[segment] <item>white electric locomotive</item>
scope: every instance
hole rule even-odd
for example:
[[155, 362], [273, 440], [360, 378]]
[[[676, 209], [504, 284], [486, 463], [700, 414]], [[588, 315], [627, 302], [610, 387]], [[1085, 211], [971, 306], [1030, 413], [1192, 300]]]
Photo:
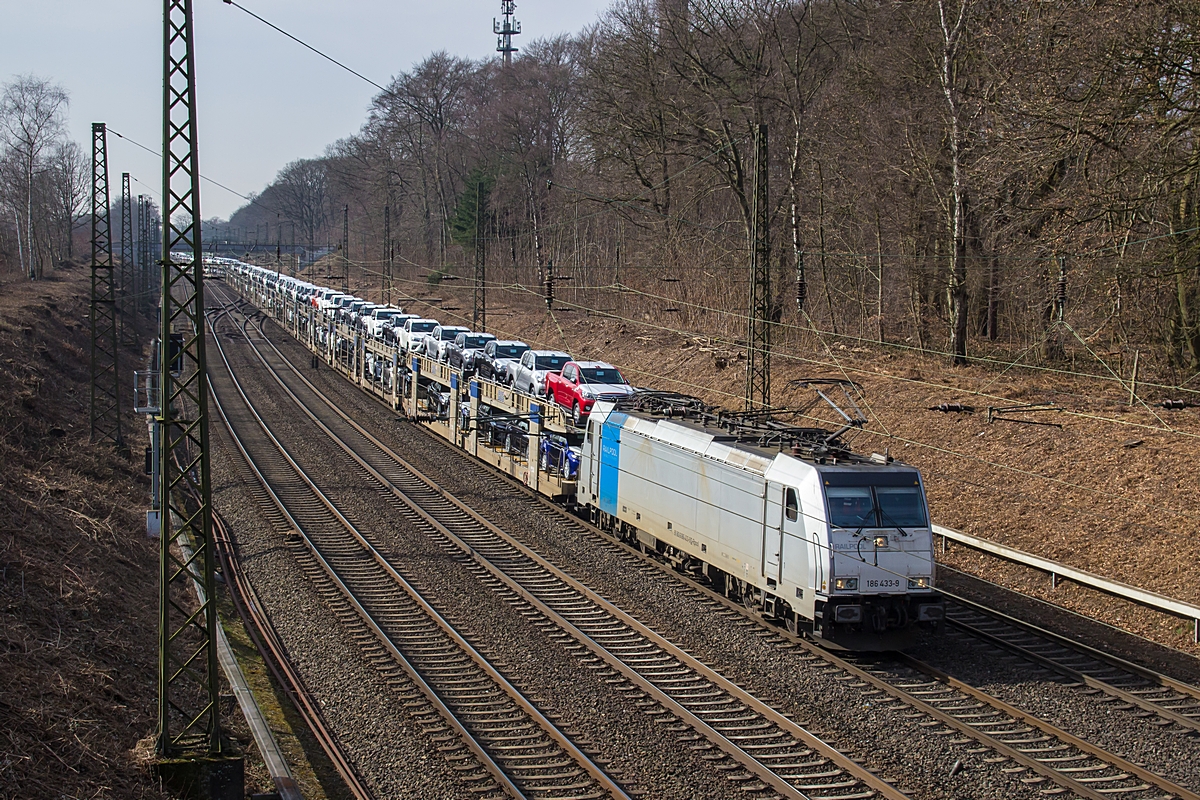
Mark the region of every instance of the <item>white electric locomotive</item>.
[[620, 405], [600, 403], [592, 411], [582, 449], [577, 501], [590, 509], [595, 524], [674, 561], [680, 567], [708, 577], [716, 589], [783, 620], [792, 631], [803, 630], [827, 643], [856, 650], [893, 649], [906, 643], [918, 622], [936, 627], [944, 613], [941, 597], [934, 591], [933, 540], [921, 477], [916, 469], [879, 455], [867, 458], [851, 454], [831, 432], [759, 422], [732, 422], [733, 417], [690, 400], [664, 403], [645, 395]]

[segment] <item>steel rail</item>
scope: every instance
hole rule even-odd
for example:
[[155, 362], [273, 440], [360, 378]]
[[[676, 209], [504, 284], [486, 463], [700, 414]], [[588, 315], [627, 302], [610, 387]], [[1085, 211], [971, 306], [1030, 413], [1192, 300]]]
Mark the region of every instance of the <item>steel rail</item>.
[[[1025, 659], [1088, 687], [1102, 692], [1186, 729], [1200, 732], [1200, 689], [1077, 642], [1039, 627], [985, 607], [950, 592], [941, 591], [958, 605], [975, 614], [993, 619], [1017, 632], [1039, 637], [1068, 652], [1086, 657], [1153, 685], [1134, 689], [1123, 688], [1055, 658], [1032, 650], [999, 634], [988, 631], [953, 615], [950, 608], [946, 616], [946, 623], [984, 642], [1010, 651]], [[1148, 699], [1145, 695], [1172, 692], [1180, 696], [1160, 699]], [[1192, 708], [1189, 715], [1176, 709], [1185, 707]], [[1176, 707], [1164, 705], [1172, 702]]]
[[[294, 373], [331, 411], [423, 485], [483, 529], [616, 620], [747, 708], [804, 744], [879, 796], [899, 800], [907, 796], [839, 751], [698, 660], [565, 573], [451, 495], [360, 426], [303, 376], [259, 328], [259, 333]], [[467, 542], [375, 468], [314, 414], [251, 343], [261, 362], [300, 409], [348, 455], [426, 523], [476, 561], [493, 576], [614, 669], [684, 721], [754, 775], [786, 797], [807, 797], [757, 756], [737, 744], [702, 717], [685, 706], [603, 645], [488, 558], [477, 545]]]
[[[213, 400], [247, 466], [255, 475], [262, 489], [293, 531], [301, 536], [308, 550], [365, 625], [374, 633], [377, 639], [390, 653], [430, 704], [470, 750], [480, 764], [497, 782], [504, 792], [515, 798], [524, 798], [523, 794], [492, 759], [396, 647], [323, 557], [304, 529], [272, 487], [234, 428], [210, 376], [210, 389]], [[304, 480], [302, 472], [264, 424], [237, 381], [223, 348], [218, 341], [218, 349], [237, 390], [250, 413], [258, 420], [265, 436], [275, 443], [282, 458], [296, 470], [297, 476]], [[328, 500], [318, 493], [317, 500], [328, 506]]]
[[[1113, 790], [1101, 791], [1091, 787], [1092, 778], [1082, 782], [1071, 777], [1074, 766], [1059, 770], [966, 723], [880, 678], [794, 635], [788, 637], [813, 654], [851, 673], [908, 705], [918, 708], [949, 727], [973, 739], [1082, 797], [1097, 800], [1112, 796]], [[1111, 767], [1131, 774], [1180, 798], [1200, 800], [1200, 796], [1111, 753], [1082, 740], [975, 688], [913, 661], [909, 666], [1017, 720], [1040, 729], [1046, 736], [1053, 736]], [[368, 439], [374, 438], [352, 420], [305, 378], [277, 348], [257, 323], [261, 336], [280, 356], [292, 371], [331, 409]], [[703, 586], [685, 577], [694, 587], [732, 607], [761, 624], [761, 620]], [[534, 497], [560, 515], [590, 530], [597, 530], [527, 490], [526, 495]], [[478, 518], [474, 511], [464, 506], [426, 478], [431, 489]], [[625, 550], [662, 569], [662, 565], [625, 547]], [[1119, 787], [1116, 791], [1123, 793], [1137, 791], [1139, 787]], [[392, 457], [403, 464], [403, 460], [393, 453]], [[1109, 782], [1121, 779], [1114, 775]], [[605, 541], [612, 541], [612, 537], [604, 536]], [[507, 485], [513, 485], [513, 481], [503, 481]]]
[[214, 513], [214, 541], [231, 598], [249, 636], [272, 675], [302, 719], [356, 800], [372, 800], [374, 796], [360, 779], [335, 737], [325, 724], [317, 702], [291, 663], [276, 630], [267, 617], [253, 588], [242, 573], [238, 561], [232, 557], [233, 547], [225, 522], [218, 513]]
[[[1096, 790], [1064, 776], [1049, 766], [956, 718], [925, 701], [800, 636], [774, 626], [765, 626], [763, 618], [741, 604], [730, 600], [690, 577], [669, 569], [654, 559], [606, 536], [605, 540], [617, 546], [643, 563], [680, 580], [701, 595], [722, 605], [729, 611], [765, 627], [780, 637], [802, 648], [813, 657], [837, 667], [891, 696], [897, 701], [916, 709], [960, 733], [1050, 780], [1090, 800], [1112, 799], [1113, 792]], [[1093, 757], [1121, 770], [1130, 772], [1183, 800], [1200, 800], [1197, 794], [1162, 778], [1118, 756], [1088, 743], [1037, 718], [914, 660], [909, 665], [914, 669], [923, 672], [949, 687], [973, 695], [975, 699], [1011, 716], [1050, 735], [1062, 734], [1062, 742], [1082, 744], [1081, 751], [1094, 753]], [[557, 510], [557, 506], [547, 502], [549, 508]], [[582, 522], [589, 529], [598, 530]]]
[[[271, 431], [246, 394], [221, 345], [218, 341], [218, 350], [243, 401], [275, 448], [313, 495], [337, 520], [374, 561], [489, 679], [542, 729], [544, 734], [586, 771], [610, 796], [630, 800], [629, 795], [508, 681], [471, 645], [450, 624], [409, 582], [394, 569], [383, 554], [367, 540], [305, 473]], [[263, 486], [292, 527], [302, 536], [307, 547], [333, 583], [338, 586], [367, 626], [372, 630], [430, 702], [451, 725], [488, 771], [514, 798], [526, 796], [474, 736], [463, 725], [412, 663], [396, 646], [335, 570], [267, 482], [239, 440], [239, 449], [248, 460]]]
[[[945, 685], [991, 706], [1002, 713], [1033, 727], [1122, 772], [1128, 772], [1145, 782], [1182, 800], [1200, 800], [1200, 795], [1163, 778], [1133, 763], [1022, 710], [969, 685], [907, 654], [898, 654], [898, 659], [913, 668], [934, 678]], [[1100, 798], [1112, 796], [1112, 791], [1097, 790], [1096, 795]], [[1058, 781], [1052, 774], [1046, 776]], [[1047, 774], [1038, 768], [1039, 773]], [[1035, 758], [1037, 764], [1042, 762]]]

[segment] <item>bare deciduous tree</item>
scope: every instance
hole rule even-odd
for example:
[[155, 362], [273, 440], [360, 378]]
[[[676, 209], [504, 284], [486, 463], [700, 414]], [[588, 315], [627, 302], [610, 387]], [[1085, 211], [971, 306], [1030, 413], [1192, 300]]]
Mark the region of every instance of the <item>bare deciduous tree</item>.
[[304, 233], [310, 251], [314, 246], [318, 232], [325, 223], [328, 216], [327, 194], [328, 190], [328, 177], [326, 165], [323, 160], [303, 159], [288, 164], [279, 174], [274, 185], [276, 201], [281, 212], [291, 221], [300, 227]]
[[45, 156], [63, 133], [64, 120], [68, 99], [65, 90], [49, 81], [25, 74], [6, 85], [0, 99], [0, 141], [19, 163], [24, 197], [24, 238], [27, 255], [27, 273], [32, 280], [38, 278], [44, 268], [37, 246], [34, 231], [34, 208], [35, 178], [44, 165]]

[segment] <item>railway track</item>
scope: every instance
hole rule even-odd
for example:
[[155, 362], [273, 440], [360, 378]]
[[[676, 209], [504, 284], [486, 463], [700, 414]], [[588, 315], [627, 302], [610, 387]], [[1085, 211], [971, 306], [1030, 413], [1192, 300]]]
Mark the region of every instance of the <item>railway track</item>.
[[304, 720], [319, 745], [325, 753], [355, 800], [371, 800], [373, 795], [355, 769], [340, 742], [327, 725], [320, 710], [320, 705], [288, 658], [286, 649], [249, 582], [241, 571], [227, 527], [219, 515], [214, 515], [213, 532], [222, 572], [238, 612], [256, 648], [263, 657], [277, 683], [282, 686], [293, 706]]
[[[1200, 799], [1200, 796], [1118, 756], [1097, 747], [913, 659], [903, 659], [889, 665], [867, 664], [839, 657], [779, 630], [776, 634], [807, 650], [801, 657], [816, 664], [824, 662], [843, 671], [845, 678], [871, 695], [887, 694], [893, 703], [927, 719], [920, 725], [936, 734], [954, 736], [956, 744], [974, 744], [995, 754], [988, 760], [1046, 794], [1065, 794], [1097, 800], [1107, 797]], [[343, 449], [405, 498], [427, 500], [446, 514], [445, 507], [456, 507], [485, 529], [489, 523], [447, 495], [354, 422], [306, 380], [268, 340], [275, 356], [258, 355], [302, 409], [307, 403], [300, 398], [306, 391], [323, 418], [332, 415], [326, 428], [335, 439], [341, 437]], [[570, 524], [615, 543], [607, 536], [532, 493], [525, 492]], [[457, 537], [461, 545], [471, 549], [483, 543], [471, 529], [459, 537], [454, 521], [444, 533]], [[747, 612], [694, 581], [684, 578], [709, 601], [722, 602], [737, 614]], [[476, 470], [511, 491], [516, 485], [477, 466]], [[662, 565], [618, 544], [622, 551], [662, 570]], [[1176, 701], [1167, 695], [1161, 710], [1173, 711], [1165, 706]], [[398, 468], [401, 472], [389, 478], [387, 473]]]
[[689, 747], [713, 753], [706, 758], [732, 761], [724, 776], [744, 791], [791, 798], [852, 800], [875, 797], [902, 800], [907, 796], [843, 753], [631, 617], [441, 490], [435, 483], [343, 413], [300, 374], [264, 336], [265, 349], [246, 336], [263, 365], [306, 416], [336, 443], [365, 475], [399, 503], [398, 510], [472, 559], [480, 574], [503, 597], [525, 605], [569, 637], [587, 665], [600, 670], [616, 691], [623, 691], [641, 704], [643, 713], [669, 721], [668, 733], [683, 733], [674, 718], [690, 728]]
[[954, 601], [947, 604], [947, 623], [968, 637], [1013, 653], [1033, 664], [1057, 674], [1086, 691], [1107, 695], [1113, 707], [1164, 726], [1173, 724], [1184, 730], [1200, 732], [1200, 689], [1028, 623], [990, 609], [961, 597], [948, 595]]
[[440, 742], [461, 778], [477, 796], [582, 800], [608, 797], [629, 799], [625, 791], [548, 720], [446, 621], [423, 598], [300, 469], [250, 403], [230, 369], [229, 377], [241, 403], [236, 405], [226, 392], [214, 392], [215, 404], [257, 480], [262, 494], [292, 535], [302, 565], [327, 599], [336, 601], [337, 612], [376, 664], [394, 677], [399, 670], [420, 695], [408, 702], [425, 708], [413, 710], [428, 734]]

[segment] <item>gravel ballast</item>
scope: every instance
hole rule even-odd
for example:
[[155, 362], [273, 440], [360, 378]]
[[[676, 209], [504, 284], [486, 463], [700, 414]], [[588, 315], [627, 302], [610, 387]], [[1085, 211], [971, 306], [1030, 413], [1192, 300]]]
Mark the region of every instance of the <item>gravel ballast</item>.
[[[882, 773], [920, 797], [1000, 797], [1033, 796], [1033, 790], [944, 737], [921, 735], [914, 721], [824, 673], [800, 655], [778, 648], [775, 635], [720, 608], [697, 602], [695, 593], [671, 577], [629, 570], [620, 550], [541, 508], [422, 430], [396, 422], [395, 414], [354, 388], [327, 368], [304, 372], [361, 424], [380, 433], [385, 441], [416, 466], [435, 476], [443, 487], [616, 603], [734, 680], [781, 705], [795, 720], [823, 734]], [[298, 363], [306, 363], [305, 350], [274, 332], [276, 343]], [[952, 778], [947, 774], [958, 760], [964, 765]]]

